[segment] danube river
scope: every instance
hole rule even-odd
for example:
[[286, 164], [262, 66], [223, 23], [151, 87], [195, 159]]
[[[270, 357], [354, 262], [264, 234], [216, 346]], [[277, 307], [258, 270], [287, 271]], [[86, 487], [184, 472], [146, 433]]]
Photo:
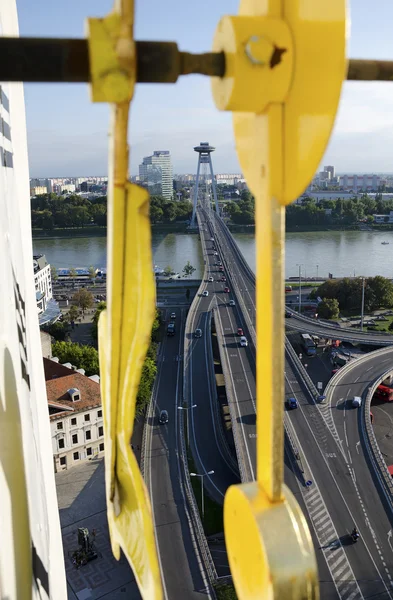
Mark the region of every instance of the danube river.
[[[329, 272], [336, 276], [372, 276], [377, 274], [393, 278], [393, 231], [384, 233], [375, 231], [330, 231], [326, 232], [288, 233], [286, 239], [286, 277], [298, 275], [298, 264], [302, 264], [302, 275], [309, 277], [327, 277]], [[106, 239], [101, 237], [77, 238], [33, 239], [34, 254], [45, 254], [48, 261], [56, 267], [86, 267], [91, 266], [106, 267]], [[194, 234], [164, 233], [154, 233], [153, 238], [154, 263], [162, 268], [170, 264], [176, 272], [181, 272], [188, 260], [197, 269], [193, 277], [201, 277], [203, 270], [203, 257], [198, 236]], [[255, 270], [255, 240], [252, 234], [235, 234], [234, 236], [240, 248], [251, 267]]]

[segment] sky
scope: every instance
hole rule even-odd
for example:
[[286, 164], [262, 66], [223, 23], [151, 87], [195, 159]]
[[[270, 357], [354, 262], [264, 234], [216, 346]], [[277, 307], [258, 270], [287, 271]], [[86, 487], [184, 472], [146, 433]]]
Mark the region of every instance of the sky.
[[[176, 84], [138, 84], [132, 104], [129, 137], [131, 148], [130, 172], [137, 175], [139, 162], [155, 150], [171, 150], [174, 173], [196, 173], [197, 156], [192, 147], [202, 141], [208, 141], [216, 147], [213, 160], [215, 173], [241, 172], [236, 154], [230, 113], [218, 111], [213, 103], [209, 78], [195, 75], [180, 78]], [[89, 99], [89, 90], [87, 84], [25, 84], [25, 92], [30, 170], [31, 177], [107, 175], [107, 135], [109, 123], [109, 107], [104, 104], [92, 104]], [[333, 134], [321, 164], [334, 164], [338, 172], [393, 172], [393, 83], [359, 82], [345, 82]], [[209, 51], [216, 26], [222, 14], [237, 14], [238, 0], [136, 0], [135, 39], [176, 41], [180, 49], [195, 52]], [[111, 0], [17, 0], [21, 36], [64, 37], [85, 37], [85, 17], [105, 16], [113, 6]], [[347, 53], [349, 57], [358, 58], [393, 59], [393, 37], [391, 33], [393, 18], [393, 2], [384, 0], [353, 0], [349, 10], [351, 22]]]

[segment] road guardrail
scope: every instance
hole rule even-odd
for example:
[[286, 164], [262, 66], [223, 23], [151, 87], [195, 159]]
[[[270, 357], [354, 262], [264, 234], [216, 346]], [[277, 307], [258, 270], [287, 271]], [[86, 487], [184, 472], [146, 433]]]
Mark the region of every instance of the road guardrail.
[[365, 441], [365, 445], [371, 462], [377, 475], [378, 480], [383, 493], [386, 499], [391, 512], [393, 513], [393, 481], [379, 447], [371, 421], [370, 414], [372, 398], [377, 387], [387, 376], [393, 373], [391, 368], [374, 381], [368, 390], [361, 415], [361, 422]]

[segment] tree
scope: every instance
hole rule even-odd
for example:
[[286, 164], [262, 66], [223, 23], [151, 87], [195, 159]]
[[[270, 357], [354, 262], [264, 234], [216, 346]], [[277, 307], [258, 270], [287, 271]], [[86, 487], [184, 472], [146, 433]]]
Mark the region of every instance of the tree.
[[99, 374], [99, 362], [98, 353], [96, 349], [90, 346], [82, 345], [72, 342], [56, 341], [52, 346], [52, 351], [53, 355], [59, 358], [60, 363], [70, 362], [70, 363], [78, 368], [84, 369], [87, 377], [95, 374]]
[[94, 266], [91, 265], [88, 269], [89, 273], [89, 276], [90, 280], [93, 280], [93, 285], [95, 285], [96, 270]]
[[380, 276], [371, 277], [366, 279], [365, 302], [368, 310], [376, 310], [380, 308], [391, 308], [393, 305], [393, 284], [390, 279]]
[[189, 277], [197, 270], [191, 265], [190, 261], [187, 261], [186, 265], [184, 266], [183, 271], [185, 277]]
[[318, 305], [318, 314], [321, 318], [328, 319], [336, 319], [339, 315], [339, 304], [337, 300], [338, 299], [324, 298]]
[[67, 331], [66, 323], [61, 321], [56, 321], [56, 322], [49, 325], [44, 325], [41, 329], [52, 336], [56, 340], [63, 341], [65, 338]]
[[66, 313], [66, 318], [70, 323], [74, 321], [78, 318], [79, 314], [79, 311], [76, 305], [71, 305], [67, 314]]
[[136, 404], [136, 415], [142, 414], [150, 399], [155, 377], [157, 372], [157, 368], [154, 360], [150, 357], [146, 357], [142, 370], [141, 377], [138, 390]]
[[150, 207], [150, 219], [153, 224], [160, 222], [163, 220], [163, 210], [158, 206], [151, 204]]
[[164, 273], [162, 273], [166, 276], [170, 276], [174, 274], [175, 273], [171, 265], [167, 265], [164, 269]]
[[393, 320], [389, 325], [388, 329], [389, 331], [393, 331]]
[[152, 327], [152, 340], [155, 341], [157, 340], [159, 330], [161, 323], [161, 313], [158, 308], [157, 310], [156, 308], [155, 317]]
[[82, 288], [76, 292], [73, 296], [73, 302], [75, 302], [82, 310], [83, 315], [85, 311], [85, 310], [92, 307], [94, 303], [93, 295], [87, 290], [83, 288]]
[[77, 276], [77, 272], [75, 268], [71, 267], [70, 269], [69, 267], [69, 275], [72, 280], [73, 286], [74, 288], [75, 282], [75, 277]]
[[51, 275], [52, 281], [55, 281], [55, 283], [58, 279], [58, 273], [57, 268], [53, 265], [51, 265]]
[[106, 309], [106, 302], [102, 302], [98, 303], [92, 322], [92, 329], [91, 334], [94, 339], [97, 340], [98, 336], [98, 323], [101, 312], [105, 309]]

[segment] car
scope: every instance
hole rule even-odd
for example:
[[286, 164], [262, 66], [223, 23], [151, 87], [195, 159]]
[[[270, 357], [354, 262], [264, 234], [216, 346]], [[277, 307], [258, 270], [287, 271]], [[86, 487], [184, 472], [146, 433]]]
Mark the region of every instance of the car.
[[292, 286], [288, 285], [289, 286], [285, 286], [285, 292], [288, 293], [286, 292], [291, 292], [292, 290]]
[[212, 242], [214, 242], [214, 238], [210, 238]]
[[298, 407], [298, 403], [296, 398], [292, 397], [289, 398], [288, 397], [286, 402], [288, 409], [294, 409]]
[[339, 368], [336, 368], [331, 371], [331, 376], [334, 376], [339, 370]]
[[218, 256], [218, 252], [216, 250], [214, 253], [215, 256]]
[[229, 306], [235, 306], [235, 301], [231, 299], [229, 302]]
[[195, 338], [201, 338], [202, 336], [202, 330], [199, 328], [195, 330], [194, 335]]
[[292, 317], [292, 313], [288, 311], [285, 311], [285, 318], [290, 318]]
[[166, 410], [162, 410], [160, 413], [159, 420], [160, 424], [164, 424], [168, 423], [168, 413]]
[[202, 296], [206, 297], [210, 295], [209, 294], [208, 290], [204, 290], [202, 294]]
[[237, 330], [237, 335], [240, 336], [244, 336], [244, 334], [243, 329], [239, 327]]
[[226, 282], [226, 277], [224, 276], [222, 276], [221, 279], [222, 282]]
[[359, 396], [354, 396], [353, 400], [352, 401], [352, 407], [356, 408], [360, 407], [362, 402], [362, 398]]
[[231, 290], [227, 287], [225, 287], [224, 290], [225, 293], [229, 293], [230, 291]]
[[224, 271], [224, 267], [223, 266], [219, 266], [219, 271], [222, 272]]
[[211, 275], [208, 279], [209, 282], [213, 282], [214, 280], [214, 279]]
[[248, 341], [247, 339], [244, 335], [240, 337], [240, 346], [244, 347], [248, 346]]
[[173, 321], [169, 323], [167, 327], [167, 336], [174, 336], [176, 331], [175, 323]]
[[220, 266], [222, 266], [222, 262], [221, 261], [217, 261], [217, 265]]
[[319, 395], [317, 398], [317, 402], [324, 403], [325, 403], [326, 399], [326, 395]]
[[176, 313], [174, 312], [173, 312], [170, 314], [170, 318], [173, 319], [177, 318], [176, 317]]

